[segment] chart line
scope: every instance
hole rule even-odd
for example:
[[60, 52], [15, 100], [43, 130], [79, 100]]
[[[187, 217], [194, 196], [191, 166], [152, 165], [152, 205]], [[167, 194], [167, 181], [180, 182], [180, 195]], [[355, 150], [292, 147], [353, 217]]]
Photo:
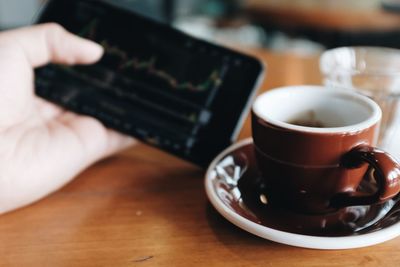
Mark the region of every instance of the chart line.
[[[148, 60], [144, 60], [134, 57], [132, 58], [126, 51], [115, 45], [110, 44], [106, 39], [99, 42], [105, 50], [105, 54], [119, 57], [121, 62], [118, 68], [122, 71], [132, 69], [135, 71], [145, 71], [149, 74], [153, 75], [169, 84], [170, 87], [177, 90], [196, 92], [203, 92], [213, 88], [219, 87], [222, 83], [222, 74], [220, 70], [216, 69], [212, 70], [211, 72], [204, 82], [197, 84], [186, 81], [182, 82], [180, 81], [167, 71], [157, 68], [156, 64], [158, 60], [156, 56], [151, 56]], [[97, 29], [99, 21], [94, 18], [78, 35], [92, 40], [96, 40]]]

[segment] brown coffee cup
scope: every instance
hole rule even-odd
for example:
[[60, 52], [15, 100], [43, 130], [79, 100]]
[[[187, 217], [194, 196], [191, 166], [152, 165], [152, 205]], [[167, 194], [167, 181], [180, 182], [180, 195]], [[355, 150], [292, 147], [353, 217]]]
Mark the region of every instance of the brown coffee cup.
[[[333, 212], [345, 207], [359, 205], [370, 205], [383, 202], [395, 196], [400, 190], [400, 166], [393, 157], [381, 150], [374, 147], [378, 134], [381, 111], [378, 105], [370, 99], [354, 92], [333, 90], [318, 86], [292, 86], [269, 91], [257, 97], [252, 109], [252, 132], [257, 163], [265, 181], [268, 203], [276, 207], [283, 208], [302, 213], [313, 214], [320, 214]], [[376, 183], [378, 188], [376, 192], [361, 192], [358, 188], [362, 180], [371, 176], [375, 177], [369, 182]]]

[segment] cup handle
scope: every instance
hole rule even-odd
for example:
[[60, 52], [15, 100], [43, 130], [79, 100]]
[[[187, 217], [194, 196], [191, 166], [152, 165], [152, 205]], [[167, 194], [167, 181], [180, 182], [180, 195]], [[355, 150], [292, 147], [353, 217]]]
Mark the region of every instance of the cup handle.
[[370, 167], [374, 169], [375, 173], [374, 174], [378, 188], [377, 192], [371, 195], [367, 195], [356, 192], [348, 193], [341, 193], [334, 196], [331, 200], [330, 205], [333, 207], [338, 208], [350, 206], [365, 205], [369, 205], [383, 202], [388, 200], [398, 194], [400, 190], [400, 166], [392, 156], [385, 152], [379, 149], [365, 145], [360, 145], [355, 147], [343, 156], [341, 163], [343, 167], [351, 169], [354, 168], [359, 168], [364, 163], [368, 163]]

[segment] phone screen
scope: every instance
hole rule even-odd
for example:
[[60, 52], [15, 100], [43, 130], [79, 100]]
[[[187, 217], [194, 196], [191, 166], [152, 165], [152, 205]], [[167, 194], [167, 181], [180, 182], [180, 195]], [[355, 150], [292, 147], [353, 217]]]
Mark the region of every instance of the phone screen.
[[136, 137], [143, 141], [200, 165], [207, 165], [217, 153], [234, 141], [247, 110], [250, 98], [254, 95], [256, 84], [262, 72], [262, 67], [259, 61], [250, 57], [192, 37], [168, 26], [100, 1], [82, 0], [78, 1], [62, 0], [53, 0], [47, 5], [38, 22], [56, 22], [62, 25], [68, 30], [84, 38], [88, 38], [102, 45], [105, 51], [103, 58], [96, 64], [89, 66], [72, 66], [50, 65], [37, 70], [36, 90], [38, 95], [74, 111], [96, 117], [107, 126]]

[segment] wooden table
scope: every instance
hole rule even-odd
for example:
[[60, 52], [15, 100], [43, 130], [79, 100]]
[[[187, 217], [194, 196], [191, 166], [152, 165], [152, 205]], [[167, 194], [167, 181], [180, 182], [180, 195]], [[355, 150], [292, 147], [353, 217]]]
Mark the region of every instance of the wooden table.
[[327, 0], [323, 1], [317, 0], [244, 0], [244, 6], [245, 10], [254, 16], [262, 20], [273, 22], [282, 26], [290, 27], [309, 27], [330, 30], [353, 31], [386, 31], [397, 30], [400, 26], [400, 16], [399, 14], [386, 11], [382, 8], [380, 0], [359, 0], [355, 1], [335, 0]]
[[[219, 215], [208, 202], [203, 186], [203, 170], [157, 150], [143, 145], [140, 145], [118, 155], [100, 162], [83, 173], [67, 186], [39, 202], [23, 209], [0, 216], [0, 266], [186, 266], [349, 266], [400, 266], [400, 238], [372, 247], [352, 250], [336, 251], [324, 251], [296, 248], [268, 241], [252, 235], [234, 226]], [[273, 54], [263, 51], [253, 52], [269, 65], [267, 79], [262, 86], [263, 90], [291, 84], [320, 83], [321, 79], [318, 70], [317, 57], [307, 58], [284, 54]], [[250, 136], [249, 121], [247, 120], [240, 138]]]
[[244, 0], [244, 9], [246, 14], [252, 21], [261, 25], [270, 32], [280, 31], [292, 36], [309, 39], [322, 44], [330, 48], [340, 46], [369, 45], [378, 46], [399, 47], [400, 33], [400, 14], [384, 10], [381, 5], [381, 0], [354, 0], [352, 1], [340, 0]]

